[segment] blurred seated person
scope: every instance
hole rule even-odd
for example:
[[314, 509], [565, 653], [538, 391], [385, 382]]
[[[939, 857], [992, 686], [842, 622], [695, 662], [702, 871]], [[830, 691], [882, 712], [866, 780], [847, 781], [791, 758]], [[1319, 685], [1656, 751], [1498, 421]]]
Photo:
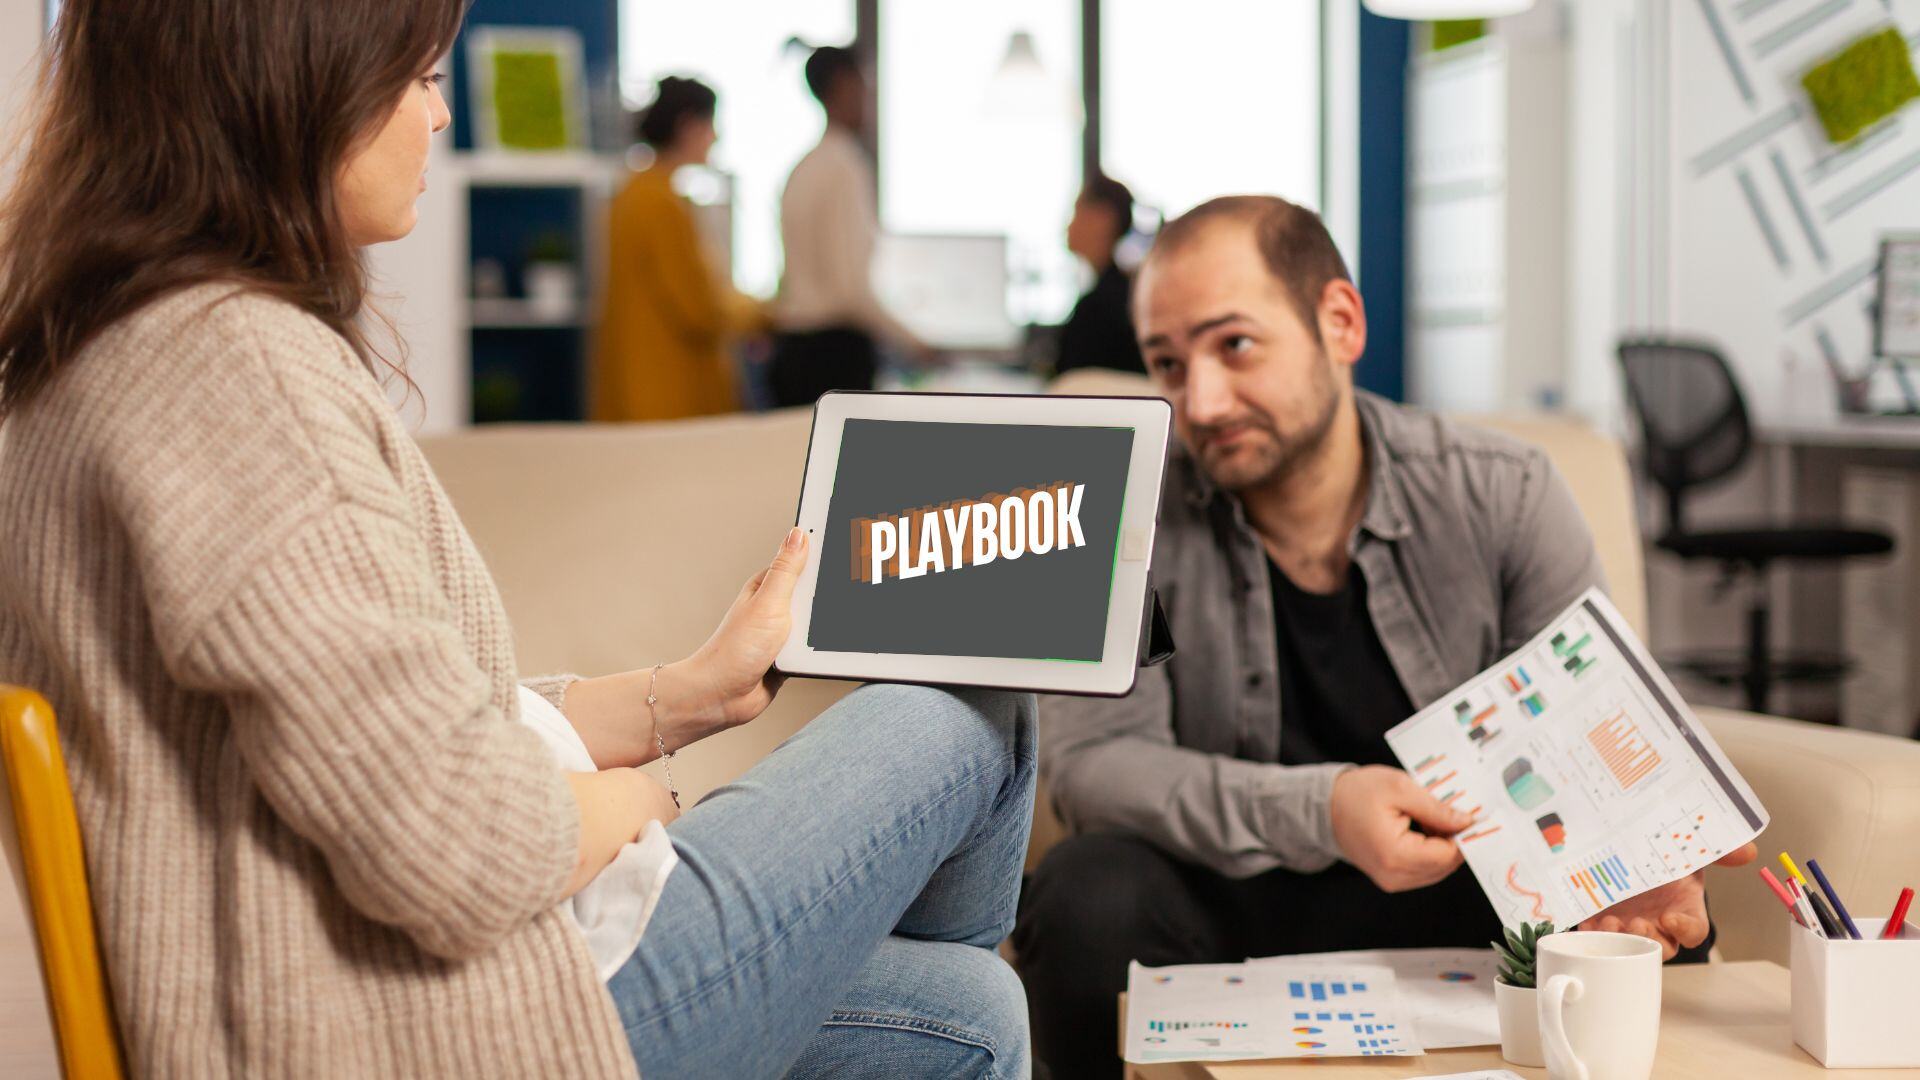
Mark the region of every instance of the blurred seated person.
[[704, 251], [691, 207], [674, 191], [673, 177], [683, 166], [704, 164], [717, 137], [714, 124], [717, 96], [711, 88], [694, 79], [668, 77], [659, 81], [653, 103], [639, 115], [636, 137], [654, 153], [651, 165], [635, 174], [610, 204], [607, 286], [592, 377], [590, 415], [596, 421], [662, 420], [728, 412], [740, 406], [727, 346], [731, 338], [754, 329], [762, 321], [757, 304], [724, 282]]
[[[1501, 935], [1501, 920], [1464, 862], [1457, 836], [1473, 822], [1400, 770], [1385, 733], [1535, 636], [1588, 588], [1604, 584], [1597, 548], [1568, 487], [1543, 450], [1372, 395], [1356, 387], [1353, 372], [1367, 345], [1366, 310], [1339, 252], [1318, 215], [1274, 196], [1244, 196], [1211, 200], [1161, 229], [1140, 270], [1133, 307], [1153, 388], [1171, 404], [1178, 439], [1167, 472], [1151, 572], [1181, 649], [1166, 666], [1145, 669], [1125, 699], [1043, 698], [1040, 768], [1057, 812], [1073, 834], [1050, 849], [1022, 892], [1014, 941], [1031, 1007], [1035, 1050], [1057, 1080], [1116, 1075], [1116, 995], [1126, 987], [1128, 961], [1157, 966], [1352, 949], [1482, 946]], [[1614, 904], [1581, 927], [1656, 939], [1668, 959], [1704, 960], [1714, 937], [1698, 872]], [[1750, 843], [1722, 861], [1735, 866], [1755, 857]]]
[[1082, 368], [1103, 368], [1145, 374], [1141, 352], [1136, 339], [1130, 305], [1132, 278], [1115, 260], [1116, 250], [1132, 229], [1134, 199], [1127, 186], [1109, 177], [1098, 174], [1088, 181], [1077, 199], [1067, 231], [1067, 247], [1097, 275], [1091, 289], [1079, 299], [1061, 330], [1056, 373]]
[[879, 233], [873, 169], [861, 139], [867, 120], [868, 82], [857, 55], [847, 48], [824, 46], [813, 50], [804, 67], [806, 85], [824, 111], [826, 123], [820, 142], [794, 166], [780, 201], [784, 270], [774, 316], [777, 328], [770, 370], [770, 387], [775, 403], [782, 407], [812, 405], [821, 394], [834, 390], [872, 390], [878, 369], [879, 341], [924, 360], [931, 350], [884, 308], [872, 286], [871, 266]]

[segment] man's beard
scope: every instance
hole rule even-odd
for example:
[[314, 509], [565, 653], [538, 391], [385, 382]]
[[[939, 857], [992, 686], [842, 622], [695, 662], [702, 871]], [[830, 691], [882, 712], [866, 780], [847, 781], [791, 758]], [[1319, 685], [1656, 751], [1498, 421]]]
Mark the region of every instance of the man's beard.
[[1318, 402], [1318, 409], [1310, 423], [1289, 435], [1281, 433], [1270, 415], [1255, 409], [1225, 425], [1194, 429], [1192, 434], [1196, 444], [1202, 448], [1214, 433], [1236, 427], [1250, 427], [1266, 433], [1268, 440], [1265, 445], [1247, 448], [1232, 465], [1211, 464], [1204, 451], [1195, 455], [1212, 482], [1224, 491], [1235, 492], [1280, 482], [1293, 474], [1302, 464], [1315, 458], [1325, 444], [1338, 414], [1341, 397], [1332, 375], [1331, 362], [1323, 352], [1321, 362], [1314, 366], [1311, 387]]

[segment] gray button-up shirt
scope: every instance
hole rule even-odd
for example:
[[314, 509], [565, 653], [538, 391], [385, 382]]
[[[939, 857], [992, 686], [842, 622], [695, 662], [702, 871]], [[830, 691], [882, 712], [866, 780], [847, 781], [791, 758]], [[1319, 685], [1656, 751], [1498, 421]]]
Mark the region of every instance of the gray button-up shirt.
[[[1123, 699], [1042, 697], [1041, 768], [1057, 812], [1073, 831], [1120, 830], [1143, 836], [1173, 854], [1237, 878], [1279, 867], [1316, 872], [1339, 858], [1328, 814], [1332, 784], [1345, 765], [1277, 765], [1283, 717], [1267, 556], [1236, 499], [1213, 488], [1191, 457], [1176, 448], [1168, 472], [1151, 568], [1179, 650], [1166, 666], [1142, 670], [1133, 692]], [[1513, 438], [1462, 426], [1364, 393], [1358, 395], [1370, 477], [1365, 511], [1348, 549], [1367, 582], [1369, 613], [1393, 668], [1415, 706], [1423, 708], [1534, 636], [1586, 589], [1603, 581], [1600, 563], [1590, 532], [1566, 484], [1542, 450]]]

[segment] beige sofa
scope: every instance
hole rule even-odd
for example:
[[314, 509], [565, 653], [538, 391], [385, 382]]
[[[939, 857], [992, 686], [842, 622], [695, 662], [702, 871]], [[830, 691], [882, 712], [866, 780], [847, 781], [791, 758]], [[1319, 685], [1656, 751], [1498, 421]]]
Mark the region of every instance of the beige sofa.
[[[744, 580], [767, 562], [793, 518], [810, 419], [804, 411], [666, 424], [608, 427], [504, 427], [424, 441], [427, 451], [498, 579], [516, 631], [523, 671], [605, 673], [683, 656], [702, 642]], [[1711, 728], [1774, 818], [1761, 844], [1768, 857], [1782, 848], [1818, 857], [1860, 912], [1883, 916], [1901, 885], [1920, 883], [1920, 744], [1716, 710], [1702, 710]], [[1636, 627], [1645, 627], [1645, 587], [1628, 470], [1618, 445], [1577, 424], [1555, 419], [1482, 418], [1484, 422], [1544, 445], [1567, 476], [1596, 535], [1618, 605]], [[794, 680], [769, 712], [754, 723], [689, 749], [675, 777], [696, 796], [735, 776], [849, 688], [844, 684]], [[1715, 871], [1709, 888], [1724, 957], [1785, 959], [1784, 916], [1750, 870]], [[1137, 392], [1140, 384], [1093, 375], [1059, 388], [1076, 392]], [[1058, 835], [1058, 826], [1043, 808], [1036, 825], [1036, 853]]]

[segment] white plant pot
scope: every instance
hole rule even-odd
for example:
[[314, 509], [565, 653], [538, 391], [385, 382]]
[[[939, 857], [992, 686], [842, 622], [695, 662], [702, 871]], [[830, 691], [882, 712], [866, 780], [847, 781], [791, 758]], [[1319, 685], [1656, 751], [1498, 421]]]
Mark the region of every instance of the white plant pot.
[[572, 316], [579, 302], [579, 276], [573, 264], [565, 262], [532, 262], [525, 267], [524, 280], [528, 303], [534, 312], [546, 318], [564, 319]]
[[1538, 990], [1531, 988], [1523, 988], [1496, 981], [1495, 990], [1503, 1057], [1508, 1063], [1523, 1067], [1543, 1067], [1545, 1063], [1541, 1040], [1537, 1007]]

